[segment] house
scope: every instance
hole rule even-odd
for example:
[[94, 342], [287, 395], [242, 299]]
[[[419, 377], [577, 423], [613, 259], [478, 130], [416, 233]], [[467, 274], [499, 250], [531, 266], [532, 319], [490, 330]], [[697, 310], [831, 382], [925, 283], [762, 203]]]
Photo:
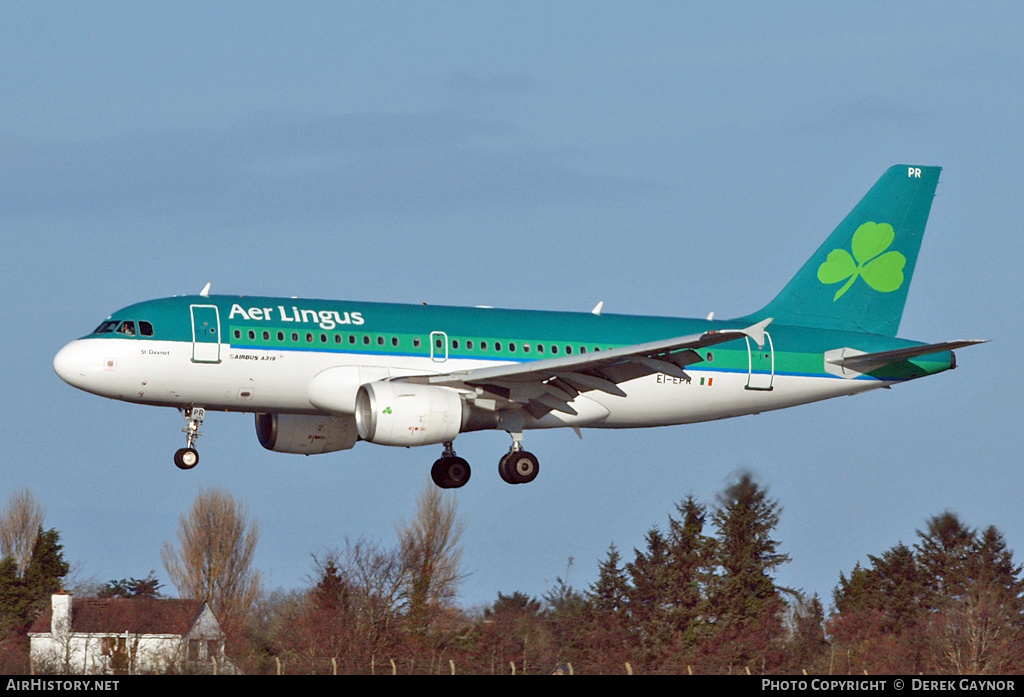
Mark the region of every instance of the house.
[[42, 614], [29, 628], [30, 658], [34, 673], [107, 674], [127, 674], [181, 672], [232, 672], [224, 657], [224, 633], [207, 603], [195, 600], [161, 599], [81, 599], [74, 601], [69, 593], [52, 594], [50, 610]]

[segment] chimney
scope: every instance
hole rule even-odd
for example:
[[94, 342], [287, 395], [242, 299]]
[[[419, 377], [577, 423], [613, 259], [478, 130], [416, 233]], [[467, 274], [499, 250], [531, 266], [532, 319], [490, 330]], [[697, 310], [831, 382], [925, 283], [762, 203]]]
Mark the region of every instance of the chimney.
[[51, 634], [55, 640], [65, 639], [70, 633], [71, 628], [72, 596], [64, 592], [51, 595], [52, 618], [51, 619]]

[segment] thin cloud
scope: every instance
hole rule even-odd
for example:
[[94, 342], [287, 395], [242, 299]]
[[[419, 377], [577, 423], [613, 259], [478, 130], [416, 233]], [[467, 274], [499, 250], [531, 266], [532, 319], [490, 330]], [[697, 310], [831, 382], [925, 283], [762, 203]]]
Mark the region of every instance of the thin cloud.
[[0, 191], [0, 218], [135, 215], [229, 215], [236, 218], [296, 218], [385, 209], [392, 214], [450, 210], [482, 202], [575, 203], [651, 193], [657, 186], [625, 177], [584, 172], [573, 163], [577, 155], [571, 150], [542, 149], [519, 144], [513, 129], [506, 124], [470, 119], [442, 111], [411, 114], [359, 114], [328, 117], [262, 117], [237, 128], [141, 134], [83, 142], [0, 141], [0, 159], [6, 163], [6, 184]]

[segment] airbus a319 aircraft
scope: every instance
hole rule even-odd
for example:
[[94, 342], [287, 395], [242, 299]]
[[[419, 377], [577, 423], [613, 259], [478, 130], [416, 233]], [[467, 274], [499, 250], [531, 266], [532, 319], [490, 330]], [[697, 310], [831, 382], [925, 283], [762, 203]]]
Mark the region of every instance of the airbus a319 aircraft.
[[543, 428], [626, 428], [685, 424], [763, 412], [881, 388], [955, 368], [954, 349], [981, 342], [972, 339], [929, 344], [895, 338], [941, 169], [903, 165], [890, 167], [772, 302], [757, 312], [728, 321], [602, 314], [600, 303], [590, 314], [236, 296], [189, 295], [142, 302], [115, 312], [88, 335], [65, 346], [54, 358], [54, 369], [65, 382], [90, 393], [134, 403], [178, 408], [185, 418], [186, 445], [173, 458], [181, 469], [194, 468], [199, 458], [195, 445], [207, 409], [254, 413], [257, 438], [267, 450], [308, 455], [350, 449], [360, 440], [388, 446], [443, 445], [443, 455], [432, 465], [432, 480], [442, 488], [462, 487], [470, 477], [470, 466], [452, 447], [459, 433], [489, 429], [508, 431], [513, 441], [497, 467], [502, 480], [512, 484], [531, 482], [539, 473], [538, 459], [521, 445], [524, 431]]

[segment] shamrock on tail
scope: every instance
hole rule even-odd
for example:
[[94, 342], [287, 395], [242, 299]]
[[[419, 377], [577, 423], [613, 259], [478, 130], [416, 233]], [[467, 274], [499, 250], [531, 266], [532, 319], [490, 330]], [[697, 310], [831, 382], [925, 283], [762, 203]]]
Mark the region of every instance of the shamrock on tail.
[[826, 284], [834, 284], [849, 279], [837, 292], [834, 297], [834, 302], [840, 298], [853, 284], [859, 275], [872, 289], [881, 292], [892, 292], [900, 287], [904, 280], [903, 269], [906, 263], [906, 257], [898, 251], [885, 251], [893, 242], [895, 234], [891, 225], [887, 223], [866, 222], [857, 228], [852, 239], [852, 256], [844, 249], [836, 249], [829, 253], [825, 262], [820, 265], [817, 274], [819, 280]]

